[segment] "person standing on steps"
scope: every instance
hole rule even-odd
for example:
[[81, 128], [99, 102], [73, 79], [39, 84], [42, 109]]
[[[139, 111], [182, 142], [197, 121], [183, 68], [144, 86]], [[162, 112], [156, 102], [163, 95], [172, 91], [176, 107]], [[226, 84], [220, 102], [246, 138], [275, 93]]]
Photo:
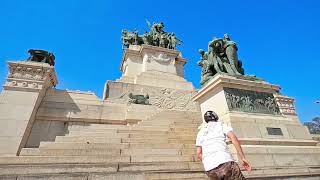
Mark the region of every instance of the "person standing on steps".
[[201, 128], [198, 133], [196, 141], [197, 151], [197, 155], [198, 159], [202, 161], [205, 170], [208, 177], [212, 180], [241, 180], [245, 179], [239, 167], [232, 157], [225, 142], [227, 136], [231, 141], [235, 147], [240, 157], [243, 166], [250, 175], [251, 171], [251, 166], [246, 159], [238, 139], [232, 130], [232, 128], [227, 126], [221, 122], [217, 122], [219, 118], [215, 112], [211, 111], [207, 111], [204, 115], [204, 120], [207, 122]]

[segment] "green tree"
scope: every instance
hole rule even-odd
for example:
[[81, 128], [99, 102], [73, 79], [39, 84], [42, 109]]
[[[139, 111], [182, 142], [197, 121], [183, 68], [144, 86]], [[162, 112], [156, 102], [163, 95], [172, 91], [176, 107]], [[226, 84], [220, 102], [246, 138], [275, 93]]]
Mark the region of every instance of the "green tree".
[[313, 118], [311, 122], [305, 122], [304, 125], [307, 126], [311, 134], [320, 134], [320, 117], [316, 117], [314, 118]]

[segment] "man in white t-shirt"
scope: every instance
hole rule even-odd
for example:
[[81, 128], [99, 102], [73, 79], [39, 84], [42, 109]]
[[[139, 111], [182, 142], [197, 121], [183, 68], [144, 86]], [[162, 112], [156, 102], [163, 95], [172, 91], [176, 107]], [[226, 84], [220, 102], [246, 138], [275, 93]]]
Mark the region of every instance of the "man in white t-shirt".
[[217, 114], [212, 111], [207, 111], [204, 115], [204, 120], [207, 122], [201, 128], [198, 133], [196, 141], [198, 159], [202, 161], [206, 173], [211, 180], [227, 180], [231, 179], [236, 180], [240, 180], [245, 179], [238, 165], [234, 161], [228, 149], [226, 142], [226, 137], [228, 137], [234, 145], [239, 155], [242, 162], [243, 167], [251, 174], [251, 167], [249, 163], [245, 158], [244, 154], [239, 141], [236, 136], [232, 131], [232, 128], [227, 126], [221, 122], [217, 122], [219, 118], [218, 118]]

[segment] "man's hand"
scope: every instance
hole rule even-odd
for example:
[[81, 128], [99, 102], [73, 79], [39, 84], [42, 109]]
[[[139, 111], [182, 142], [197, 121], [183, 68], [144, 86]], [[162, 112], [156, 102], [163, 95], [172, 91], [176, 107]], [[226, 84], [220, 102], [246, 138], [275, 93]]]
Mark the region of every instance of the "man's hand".
[[246, 171], [250, 174], [252, 169], [250, 164], [249, 163], [245, 158], [245, 156], [242, 149], [239, 141], [236, 135], [231, 131], [227, 133], [227, 135], [230, 140], [231, 140], [237, 151], [241, 159], [243, 167], [247, 170]]
[[247, 160], [243, 158], [242, 161], [242, 165], [246, 170], [248, 173], [249, 174], [251, 174], [252, 168], [248, 161]]

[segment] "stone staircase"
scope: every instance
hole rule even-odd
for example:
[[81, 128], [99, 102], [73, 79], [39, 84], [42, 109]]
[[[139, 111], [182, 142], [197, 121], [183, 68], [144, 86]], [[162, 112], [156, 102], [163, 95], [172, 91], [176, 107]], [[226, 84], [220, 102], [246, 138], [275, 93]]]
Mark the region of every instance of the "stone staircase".
[[125, 125], [97, 124], [81, 122], [69, 122], [65, 136], [57, 136], [54, 142], [41, 142], [39, 148], [22, 148], [20, 156], [12, 157], [0, 157], [0, 180], [2, 178], [51, 179], [146, 179], [150, 180], [171, 179], [207, 179], [203, 172], [202, 164], [196, 160], [195, 139], [198, 125], [200, 124], [200, 112], [180, 111], [171, 111], [165, 110], [157, 113], [149, 118], [134, 125]]

